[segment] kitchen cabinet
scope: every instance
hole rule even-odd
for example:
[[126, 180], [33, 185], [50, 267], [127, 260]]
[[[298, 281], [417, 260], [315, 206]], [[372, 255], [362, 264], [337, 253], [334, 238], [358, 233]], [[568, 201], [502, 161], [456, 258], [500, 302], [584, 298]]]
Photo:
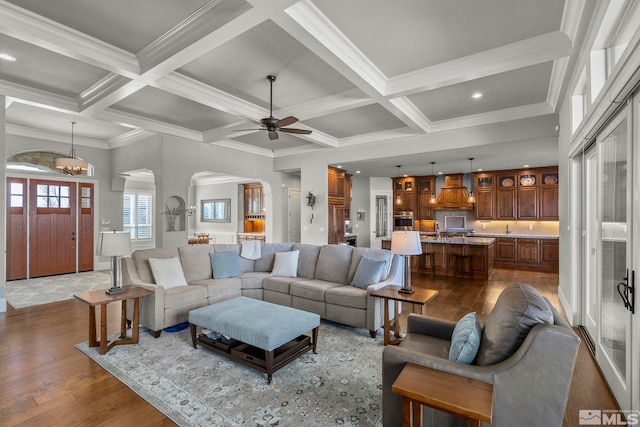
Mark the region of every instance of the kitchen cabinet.
[[344, 227], [345, 223], [344, 218], [344, 205], [328, 205], [328, 227], [329, 231], [328, 238], [328, 243], [331, 244], [344, 243], [344, 234], [345, 232]]
[[264, 195], [263, 188], [261, 184], [257, 183], [253, 183], [249, 184], [244, 184], [245, 215], [263, 215]]
[[496, 253], [495, 257], [496, 261], [516, 262], [516, 240], [512, 238], [496, 238]]
[[328, 167], [328, 193], [329, 199], [334, 198], [342, 199], [341, 202], [344, 203], [345, 191], [345, 185], [346, 171], [341, 169], [332, 167]]
[[538, 217], [538, 187], [518, 187], [517, 192], [517, 219], [527, 219], [536, 220]]
[[418, 207], [417, 214], [415, 219], [422, 220], [434, 219], [434, 214], [431, 201], [432, 197], [435, 193], [435, 176], [422, 176], [416, 178], [417, 190], [417, 200], [418, 198], [417, 207]]
[[494, 207], [495, 177], [493, 173], [474, 173], [474, 195], [476, 199], [475, 206], [475, 217], [479, 220], [493, 220], [495, 214]]
[[351, 206], [352, 190], [352, 175], [345, 172], [344, 185], [344, 214], [345, 220], [351, 219], [350, 210]]
[[393, 178], [394, 199], [393, 208], [394, 212], [413, 211], [416, 205], [415, 200], [416, 195], [415, 186], [415, 177]]
[[548, 264], [557, 266], [559, 263], [559, 241], [556, 239], [540, 239], [540, 263]]
[[517, 262], [522, 263], [537, 264], [539, 261], [538, 255], [539, 247], [539, 239], [520, 238], [516, 238], [517, 256]]
[[539, 216], [541, 220], [559, 220], [558, 207], [558, 175], [557, 168], [542, 170], [540, 176], [541, 176], [539, 189], [540, 193], [540, 205], [539, 210], [540, 214]]

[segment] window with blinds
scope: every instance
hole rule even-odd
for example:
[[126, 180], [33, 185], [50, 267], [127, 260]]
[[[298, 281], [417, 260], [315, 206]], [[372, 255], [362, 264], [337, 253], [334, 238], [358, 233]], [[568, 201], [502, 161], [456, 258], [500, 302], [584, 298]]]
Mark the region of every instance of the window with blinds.
[[151, 240], [153, 235], [153, 196], [151, 193], [139, 192], [125, 192], [123, 198], [123, 230], [130, 232], [132, 241], [136, 241]]

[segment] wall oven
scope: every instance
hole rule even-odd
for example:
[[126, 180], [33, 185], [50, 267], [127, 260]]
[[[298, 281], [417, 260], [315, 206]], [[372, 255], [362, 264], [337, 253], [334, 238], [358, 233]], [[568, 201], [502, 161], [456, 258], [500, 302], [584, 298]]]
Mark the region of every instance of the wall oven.
[[413, 230], [414, 221], [413, 212], [397, 212], [393, 215], [394, 220], [393, 231], [409, 231]]

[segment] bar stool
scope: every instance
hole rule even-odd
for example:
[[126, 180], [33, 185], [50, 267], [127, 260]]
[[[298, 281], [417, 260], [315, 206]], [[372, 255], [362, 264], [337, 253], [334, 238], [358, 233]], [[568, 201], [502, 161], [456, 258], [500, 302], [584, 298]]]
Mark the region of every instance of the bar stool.
[[[461, 252], [460, 254], [453, 254], [454, 260], [454, 277], [468, 278], [472, 278], [471, 263], [471, 255], [468, 254], [468, 249], [467, 245], [462, 245]], [[468, 264], [468, 269], [466, 268]]]
[[435, 254], [430, 243], [428, 244], [427, 244], [424, 253], [423, 251], [425, 266], [427, 266], [428, 264], [431, 274], [431, 278], [435, 278]]

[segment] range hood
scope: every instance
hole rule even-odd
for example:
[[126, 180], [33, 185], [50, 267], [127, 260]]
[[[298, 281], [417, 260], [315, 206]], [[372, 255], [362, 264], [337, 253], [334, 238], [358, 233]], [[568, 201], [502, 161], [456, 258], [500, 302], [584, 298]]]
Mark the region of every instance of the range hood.
[[437, 196], [435, 205], [431, 208], [434, 210], [473, 210], [474, 208], [473, 204], [469, 202], [469, 194], [466, 187], [462, 186], [462, 179], [463, 173], [453, 174], [445, 175], [445, 184]]

